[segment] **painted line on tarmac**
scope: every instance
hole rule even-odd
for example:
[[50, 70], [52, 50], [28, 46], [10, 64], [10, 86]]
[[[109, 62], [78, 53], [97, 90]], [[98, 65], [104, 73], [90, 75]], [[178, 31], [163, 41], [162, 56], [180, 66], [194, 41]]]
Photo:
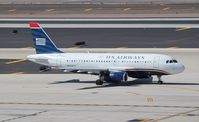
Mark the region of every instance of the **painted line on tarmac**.
[[4, 64], [11, 64], [23, 62], [27, 60], [28, 59], [19, 59], [21, 60], [16, 60], [7, 62]]
[[8, 12], [15, 12], [17, 10], [15, 9], [12, 9], [8, 10]]
[[199, 109], [199, 106], [174, 106], [164, 105], [166, 106], [160, 105], [137, 105], [121, 104], [81, 104], [75, 103], [77, 104], [73, 103], [74, 104], [68, 103], [40, 103], [24, 102], [0, 102], [0, 104], [15, 105], [44, 105], [59, 106], [103, 106], [116, 107], [120, 106], [121, 107], [148, 107], [152, 108], [150, 107], [159, 108], [190, 108]]
[[56, 10], [54, 9], [47, 9], [44, 11], [50, 12]]
[[22, 48], [18, 48], [21, 49], [35, 49], [32, 47], [24, 47]]
[[92, 8], [88, 8], [83, 10], [85, 12], [89, 12], [93, 10]]
[[24, 72], [17, 72], [13, 73], [10, 73], [16, 75], [24, 74]]
[[154, 100], [152, 96], [148, 96], [150, 97], [147, 97], [147, 102], [153, 102]]
[[131, 10], [131, 8], [124, 8], [123, 10], [124, 12], [127, 11]]
[[176, 28], [176, 31], [182, 31], [187, 30], [192, 28], [190, 27], [185, 27], [183, 28]]
[[27, 117], [37, 116], [37, 115], [48, 112], [49, 111], [43, 110], [45, 111], [40, 111], [35, 113], [23, 115], [23, 116], [16, 117], [3, 120], [0, 121], [1, 122], [6, 122], [15, 120]]
[[192, 110], [191, 110], [183, 112], [182, 112], [175, 114], [164, 117], [163, 117], [159, 119], [148, 121], [146, 122], [155, 122], [168, 119], [178, 116], [186, 114], [197, 111], [199, 110], [199, 108], [197, 108]]
[[161, 10], [165, 11], [171, 9], [169, 8], [171, 7], [166, 7]]

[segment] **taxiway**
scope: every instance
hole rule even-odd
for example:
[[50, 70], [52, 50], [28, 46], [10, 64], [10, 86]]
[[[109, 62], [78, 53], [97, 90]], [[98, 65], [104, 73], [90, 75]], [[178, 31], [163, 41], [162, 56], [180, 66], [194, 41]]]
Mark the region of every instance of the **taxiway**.
[[[188, 121], [197, 122], [199, 118], [198, 113], [199, 115], [199, 89], [198, 74], [193, 74], [189, 73], [176, 76], [166, 77], [163, 79], [167, 82], [162, 85], [152, 84], [146, 81], [142, 81], [131, 79], [130, 81], [116, 85], [110, 84], [106, 84], [103, 86], [96, 86], [95, 83], [96, 76], [84, 75], [59, 74], [37, 75], [30, 74], [30, 75], [25, 74], [0, 75], [1, 79], [0, 90], [0, 122], [12, 121], [17, 122], [36, 122], [41, 121], [45, 122], [52, 121], [56, 122], [65, 121], [75, 121], [73, 122], [82, 121], [89, 122], [97, 121], [104, 122], [108, 121], [125, 122], [139, 122], [144, 121], [151, 122], [158, 121], [162, 122], [173, 121], [179, 121], [183, 122]], [[81, 78], [81, 81], [77, 80]]]
[[[160, 85], [153, 83], [146, 79], [142, 80], [130, 79], [126, 82], [118, 84], [110, 84], [106, 83], [102, 86], [96, 86], [95, 83], [97, 76], [78, 74], [42, 74], [38, 72], [40, 74], [26, 74], [18, 72], [10, 74], [0, 74], [0, 122], [5, 122], [9, 121], [20, 122], [26, 121], [33, 122], [44, 121], [42, 122], [53, 121], [57, 122], [64, 121], [86, 121], [84, 122], [97, 121], [104, 122], [108, 121], [139, 122], [141, 121], [154, 122], [158, 121], [163, 122], [172, 122], [179, 121], [183, 122], [188, 121], [197, 122], [199, 118], [199, 80], [199, 72], [197, 66], [198, 62], [198, 49], [140, 49], [134, 50], [120, 49], [120, 52], [138, 52], [159, 53], [171, 55], [184, 64], [186, 68], [185, 72], [177, 75], [168, 76], [162, 77], [166, 84]], [[29, 71], [36, 66], [34, 66], [23, 64], [20, 69], [28, 69]], [[86, 49], [64, 49], [64, 51], [70, 50], [74, 52], [75, 50], [81, 52]], [[114, 49], [106, 49], [100, 51], [112, 52], [117, 51]], [[23, 56], [34, 51], [27, 51], [21, 50], [29, 53], [19, 53]], [[100, 52], [99, 49], [89, 49], [93, 52]], [[158, 79], [154, 78], [154, 82]], [[3, 53], [0, 56], [2, 57]]]
[[[190, 28], [185, 28], [45, 28], [45, 30], [48, 34], [54, 41], [58, 48], [63, 48], [74, 47], [76, 42], [86, 42], [82, 47], [91, 48], [117, 48], [121, 47], [136, 48], [155, 48], [153, 47], [162, 48], [176, 47], [185, 48], [199, 48], [199, 28]], [[0, 31], [0, 48], [23, 48], [32, 47], [33, 45], [31, 33], [29, 28], [16, 28], [2, 28]], [[14, 32], [15, 29], [18, 32]]]

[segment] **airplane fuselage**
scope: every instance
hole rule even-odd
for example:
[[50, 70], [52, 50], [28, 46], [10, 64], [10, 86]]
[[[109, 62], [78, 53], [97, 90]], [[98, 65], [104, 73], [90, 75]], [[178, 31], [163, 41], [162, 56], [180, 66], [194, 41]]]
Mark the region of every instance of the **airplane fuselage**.
[[159, 84], [162, 84], [161, 75], [170, 75], [179, 73], [184, 70], [184, 65], [183, 65], [173, 58], [169, 56], [165, 55], [157, 54], [141, 54], [137, 53], [137, 54], [131, 53], [133, 54], [127, 53], [65, 53], [58, 49], [54, 43], [43, 29], [38, 23], [34, 22], [30, 22], [29, 24], [32, 34], [35, 49], [37, 54], [33, 55], [29, 55], [27, 58], [31, 61], [42, 65], [44, 65], [40, 67], [40, 71], [47, 71], [52, 68], [57, 69], [61, 69], [65, 72], [83, 73], [90, 74], [99, 75], [99, 79], [95, 81], [97, 85], [102, 85], [104, 81], [109, 82], [114, 82], [127, 81], [128, 77], [139, 78], [149, 78], [153, 75], [157, 75]]
[[135, 71], [133, 72], [140, 71], [147, 71], [151, 73], [151, 75], [165, 75], [176, 74], [181, 72], [184, 70], [184, 66], [180, 63], [176, 62], [174, 62], [172, 57], [166, 55], [156, 54], [139, 54], [119, 53], [120, 54], [114, 53], [61, 53], [57, 54], [40, 54], [32, 55], [28, 56], [28, 59], [36, 63], [37, 63], [48, 66], [71, 71], [72, 70], [86, 71], [93, 70], [91, 71], [100, 70], [118, 70]]

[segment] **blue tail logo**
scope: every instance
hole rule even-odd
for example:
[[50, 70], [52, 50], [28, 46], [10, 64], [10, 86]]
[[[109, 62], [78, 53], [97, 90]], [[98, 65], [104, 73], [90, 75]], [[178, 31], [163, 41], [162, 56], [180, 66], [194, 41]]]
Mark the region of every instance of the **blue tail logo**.
[[41, 54], [56, 53], [63, 53], [63, 52], [59, 50], [50, 38], [38, 23], [34, 22], [30, 22], [29, 25], [30, 28], [32, 33], [32, 37], [34, 42], [34, 44], [36, 51], [37, 54]]

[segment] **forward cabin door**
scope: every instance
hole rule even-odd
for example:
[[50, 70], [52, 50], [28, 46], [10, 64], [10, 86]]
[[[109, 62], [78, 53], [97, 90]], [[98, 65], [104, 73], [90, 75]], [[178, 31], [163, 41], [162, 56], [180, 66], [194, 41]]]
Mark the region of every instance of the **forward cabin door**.
[[159, 68], [159, 61], [160, 57], [159, 56], [155, 56], [154, 58], [153, 65], [154, 68]]

